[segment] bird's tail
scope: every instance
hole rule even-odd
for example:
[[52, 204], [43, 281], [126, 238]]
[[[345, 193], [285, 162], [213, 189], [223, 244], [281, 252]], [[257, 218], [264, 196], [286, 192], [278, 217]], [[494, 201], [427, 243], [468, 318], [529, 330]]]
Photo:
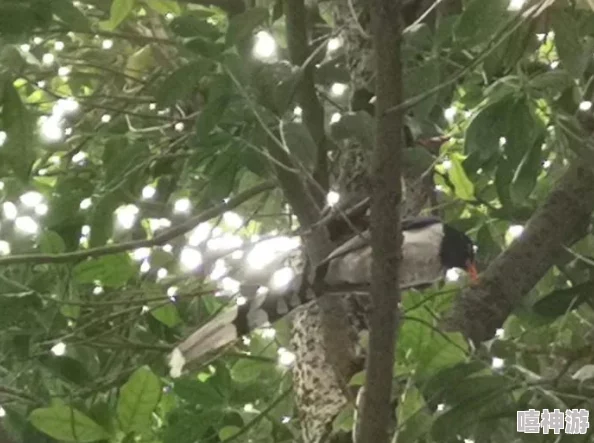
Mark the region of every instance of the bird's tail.
[[312, 300], [314, 294], [303, 285], [303, 273], [293, 276], [286, 276], [285, 285], [270, 285], [270, 287], [255, 285], [245, 285], [240, 288], [241, 296], [232, 299], [227, 307], [217, 314], [209, 321], [178, 344], [169, 356], [170, 375], [175, 378], [180, 375], [185, 364], [200, 360], [208, 354], [232, 343], [242, 336], [248, 334], [255, 329], [271, 324], [290, 313], [296, 308]]

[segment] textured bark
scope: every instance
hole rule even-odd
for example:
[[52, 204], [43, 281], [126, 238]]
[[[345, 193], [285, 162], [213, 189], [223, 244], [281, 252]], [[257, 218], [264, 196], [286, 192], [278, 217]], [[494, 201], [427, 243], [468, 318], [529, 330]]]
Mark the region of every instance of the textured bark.
[[521, 236], [492, 262], [485, 272], [481, 274], [479, 284], [464, 291], [457, 301], [445, 324], [448, 329], [459, 331], [476, 343], [491, 338], [521, 300], [538, 282], [554, 264], [563, 250], [563, 245], [570, 245], [583, 237], [590, 220], [591, 213], [594, 208], [594, 172], [579, 167], [572, 167], [565, 174], [540, 208], [536, 211], [527, 224]]
[[399, 320], [400, 285], [399, 270], [402, 257], [402, 240], [400, 208], [402, 194], [401, 179], [403, 136], [403, 113], [387, 115], [386, 110], [402, 102], [401, 29], [401, 2], [393, 0], [371, 0], [370, 4], [376, 64], [376, 143], [372, 159], [372, 176], [371, 217], [372, 275], [371, 286], [372, 308], [370, 319], [369, 347], [365, 393], [362, 408], [360, 431], [357, 441], [361, 442], [388, 443], [390, 438], [392, 377], [396, 337]]

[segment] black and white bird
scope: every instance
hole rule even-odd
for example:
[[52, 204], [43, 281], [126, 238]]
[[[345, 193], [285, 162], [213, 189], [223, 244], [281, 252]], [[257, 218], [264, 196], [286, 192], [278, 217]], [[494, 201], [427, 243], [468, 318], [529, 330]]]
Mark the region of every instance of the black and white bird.
[[[242, 303], [229, 306], [179, 344], [169, 356], [169, 362], [172, 377], [179, 376], [184, 365], [233, 342], [257, 328], [268, 325], [285, 316], [301, 306], [312, 302], [315, 297], [312, 290], [303, 285], [304, 275], [297, 274], [288, 285], [279, 290], [253, 284], [242, 287]], [[405, 289], [424, 287], [442, 279], [449, 268], [464, 269], [473, 281], [477, 279], [474, 248], [473, 243], [467, 235], [433, 217], [420, 217], [402, 221], [403, 243], [402, 248], [403, 258], [400, 265], [401, 287]], [[371, 248], [369, 244], [370, 233], [365, 231], [336, 248], [324, 261], [323, 289], [332, 292], [368, 288], [371, 280]], [[291, 256], [289, 251], [280, 261]], [[270, 276], [276, 269], [266, 270]]]

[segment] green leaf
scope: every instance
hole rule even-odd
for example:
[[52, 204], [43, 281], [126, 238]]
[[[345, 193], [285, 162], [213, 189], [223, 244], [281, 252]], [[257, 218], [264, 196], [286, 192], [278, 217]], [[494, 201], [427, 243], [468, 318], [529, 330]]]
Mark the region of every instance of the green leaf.
[[301, 123], [292, 122], [282, 125], [281, 129], [282, 133], [282, 138], [286, 145], [288, 152], [295, 157], [291, 160], [296, 160], [306, 169], [311, 171], [316, 164], [317, 148], [316, 144], [311, 134], [305, 125]]
[[523, 204], [532, 192], [536, 185], [538, 177], [542, 169], [542, 154], [541, 143], [537, 142], [532, 144], [532, 146], [526, 153], [516, 171], [511, 184], [511, 196], [513, 201], [517, 204]]
[[74, 31], [78, 31], [82, 32], [86, 31], [90, 31], [91, 27], [87, 18], [81, 11], [81, 10], [74, 6], [72, 0], [53, 0], [51, 3], [52, 8], [55, 15], [64, 22]]
[[222, 441], [225, 441], [231, 438], [235, 435], [241, 432], [242, 429], [236, 426], [226, 426], [222, 428], [221, 428], [218, 433], [219, 437]]
[[532, 306], [532, 310], [541, 316], [553, 319], [564, 315], [571, 310], [578, 308], [580, 305], [590, 299], [594, 290], [594, 282], [590, 281], [568, 288], [555, 290], [544, 296], [537, 301]]
[[456, 25], [454, 33], [456, 39], [463, 43], [473, 47], [488, 41], [492, 39], [500, 27], [510, 15], [507, 9], [509, 1], [505, 0], [471, 0], [466, 6]]
[[172, 13], [178, 15], [182, 12], [180, 7], [177, 1], [171, 0], [145, 0], [146, 4], [152, 9], [161, 14], [164, 15], [168, 13]]
[[209, 39], [215, 40], [220, 33], [219, 29], [214, 25], [208, 22], [206, 19], [190, 15], [185, 15], [183, 16], [177, 17], [171, 22], [170, 26], [173, 32], [182, 37], [205, 37]]
[[194, 90], [200, 81], [212, 68], [212, 62], [203, 59], [188, 64], [176, 70], [168, 77], [164, 81], [156, 95], [157, 104], [161, 107], [173, 106], [179, 100], [191, 98]]
[[90, 224], [91, 232], [90, 231], [89, 246], [92, 248], [105, 245], [112, 235], [114, 226], [114, 212], [123, 200], [120, 192], [116, 192], [114, 193], [109, 193], [100, 197], [97, 202], [93, 205], [93, 212], [91, 216]]
[[158, 377], [147, 367], [143, 366], [135, 371], [121, 389], [117, 407], [117, 416], [121, 427], [124, 432], [137, 431], [142, 431], [150, 427], [152, 414], [158, 403], [161, 396], [161, 383]]
[[575, 19], [568, 13], [563, 10], [559, 10], [551, 17], [552, 25], [555, 35], [555, 43], [557, 51], [563, 67], [576, 78], [581, 78], [589, 62], [590, 54], [582, 44], [578, 25]]
[[35, 132], [32, 119], [13, 84], [11, 79], [5, 78], [3, 86], [3, 90], [0, 95], [2, 98], [2, 113], [3, 129], [6, 133], [6, 141], [0, 152], [1, 157], [7, 161], [18, 178], [24, 181], [28, 181], [30, 170], [35, 157], [34, 146], [34, 136]]
[[233, 380], [239, 383], [249, 383], [259, 378], [262, 372], [265, 368], [265, 363], [247, 358], [245, 359], [241, 359], [236, 362], [231, 369], [231, 376]]
[[212, 383], [189, 379], [190, 378], [180, 378], [175, 381], [174, 388], [174, 392], [181, 398], [195, 405], [201, 405], [207, 408], [214, 408], [222, 406], [224, 403], [224, 399], [220, 392], [214, 387]]
[[219, 122], [227, 107], [230, 99], [227, 95], [223, 95], [207, 103], [200, 113], [196, 122], [196, 132], [199, 138], [206, 138]]
[[474, 199], [474, 185], [469, 179], [465, 172], [460, 159], [457, 155], [453, 155], [450, 157], [451, 163], [451, 168], [448, 172], [450, 180], [455, 188], [456, 196], [463, 200], [470, 200]]
[[[405, 92], [405, 99], [409, 99], [424, 93], [436, 86], [440, 83], [440, 67], [437, 61], [431, 60], [420, 65], [404, 71], [403, 89]], [[420, 117], [424, 117], [428, 115], [438, 100], [438, 94], [432, 94], [420, 102], [412, 108], [415, 112], [415, 116]]]
[[181, 319], [177, 308], [172, 302], [151, 311], [151, 315], [156, 319], [168, 327], [172, 328], [180, 324], [182, 320]]
[[100, 23], [108, 30], [113, 30], [117, 28], [128, 16], [132, 11], [136, 4], [136, 0], [112, 0], [110, 11], [110, 17], [108, 21]]
[[29, 419], [36, 428], [48, 435], [59, 440], [69, 442], [79, 442], [81, 443], [98, 441], [109, 437], [108, 432], [90, 418], [79, 411], [71, 408], [65, 405], [57, 405], [52, 407], [35, 409], [29, 416]]
[[500, 100], [490, 103], [479, 111], [472, 119], [467, 129], [466, 133], [464, 149], [466, 155], [472, 155], [476, 154], [478, 167], [484, 162], [491, 158], [500, 148], [500, 138], [506, 135], [507, 129], [507, 116], [511, 108], [515, 102], [511, 96], [507, 96]]
[[119, 287], [123, 285], [136, 275], [137, 271], [136, 267], [128, 255], [124, 253], [119, 254], [108, 255], [98, 258], [91, 259], [78, 264], [73, 268], [73, 277], [78, 283], [87, 284], [91, 284], [98, 280], [103, 285], [109, 287]]
[[341, 410], [332, 423], [332, 428], [334, 432], [349, 432], [353, 429], [354, 421], [354, 410], [353, 405], [349, 404]]
[[51, 254], [56, 254], [64, 252], [66, 248], [64, 241], [60, 235], [53, 231], [44, 231], [40, 237], [39, 242], [39, 248], [42, 253]]
[[250, 36], [255, 28], [267, 21], [269, 16], [268, 9], [259, 7], [257, 8], [252, 8], [242, 13], [232, 17], [229, 23], [226, 36], [226, 44], [229, 46], [233, 45], [241, 41]]

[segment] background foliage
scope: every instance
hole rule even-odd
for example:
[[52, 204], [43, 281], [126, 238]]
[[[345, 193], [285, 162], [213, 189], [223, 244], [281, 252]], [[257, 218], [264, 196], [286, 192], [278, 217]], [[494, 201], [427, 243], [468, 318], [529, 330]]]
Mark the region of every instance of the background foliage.
[[[12, 0], [0, 2], [0, 167], [2, 211], [0, 230], [0, 399], [2, 427], [22, 442], [278, 442], [299, 440], [299, 424], [292, 404], [287, 324], [283, 322], [256, 333], [219, 358], [177, 379], [169, 378], [165, 355], [183, 335], [215, 313], [227, 299], [238, 301], [239, 277], [234, 273], [242, 258], [240, 245], [294, 232], [297, 226], [270, 164], [311, 177], [317, 146], [295, 107], [295, 94], [305, 68], [288, 63], [283, 1], [254, 1], [242, 13], [194, 1], [149, 0], [75, 1]], [[405, 79], [410, 129], [416, 136], [446, 134], [450, 139], [437, 150], [411, 149], [411, 158], [434, 175], [443, 217], [467, 232], [477, 241], [479, 260], [485, 265], [511, 242], [566, 168], [573, 162], [591, 163], [594, 153], [586, 139], [592, 124], [594, 21], [591, 2], [554, 2], [542, 15], [518, 12], [523, 2], [498, 0], [465, 1], [463, 13], [440, 17], [433, 32], [425, 23], [409, 27], [404, 35]], [[516, 409], [592, 408], [593, 384], [592, 235], [586, 236], [551, 269], [494, 339], [473, 352], [460, 335], [443, 333], [435, 326], [464, 282], [456, 274], [440, 289], [404, 295], [405, 316], [394, 371], [399, 387], [397, 442], [520, 441], [514, 427]], [[326, 118], [326, 129], [340, 148], [352, 139], [369, 141], [372, 136], [368, 114], [349, 111], [350, 78], [332, 1], [319, 3], [319, 20], [307, 24], [320, 36], [314, 42], [315, 80]], [[521, 441], [590, 441], [587, 436], [522, 435]], [[353, 426], [349, 409], [333, 423], [337, 431]], [[365, 374], [357, 374], [351, 382], [360, 385]], [[267, 248], [256, 259], [271, 255]]]

